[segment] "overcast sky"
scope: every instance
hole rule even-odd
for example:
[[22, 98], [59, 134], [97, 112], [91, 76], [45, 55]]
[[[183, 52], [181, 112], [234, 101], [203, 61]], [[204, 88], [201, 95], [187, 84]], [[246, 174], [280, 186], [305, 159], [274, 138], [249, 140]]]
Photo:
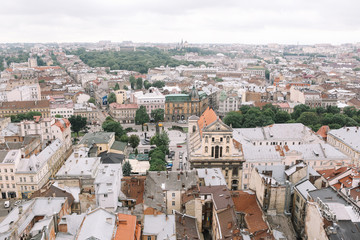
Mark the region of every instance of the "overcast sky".
[[95, 42], [101, 40], [111, 40], [115, 42], [130, 40], [136, 42], [179, 42], [183, 39], [191, 43], [283, 43], [296, 44], [331, 43], [335, 44], [360, 42], [360, 0], [205, 0], [60, 0], [2, 0], [0, 6], [0, 42]]

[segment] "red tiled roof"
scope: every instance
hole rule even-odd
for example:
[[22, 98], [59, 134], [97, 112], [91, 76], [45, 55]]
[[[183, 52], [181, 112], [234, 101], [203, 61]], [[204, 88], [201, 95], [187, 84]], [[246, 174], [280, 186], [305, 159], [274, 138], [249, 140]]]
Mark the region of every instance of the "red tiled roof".
[[115, 102], [113, 104], [112, 102], [109, 106], [112, 108], [117, 109], [127, 109], [131, 108], [136, 109], [138, 108], [138, 105], [136, 104], [119, 104]]
[[348, 168], [347, 167], [343, 167], [341, 168], [340, 168], [336, 170], [335, 168], [322, 170], [318, 170], [318, 173], [322, 176], [327, 180], [329, 180], [348, 170]]
[[[258, 232], [259, 233], [265, 232], [268, 230], [268, 226], [264, 220], [263, 219], [263, 215], [262, 211], [258, 205], [256, 200], [256, 196], [257, 195], [242, 191], [233, 191], [232, 198], [234, 202], [236, 212], [241, 212], [245, 214], [245, 221], [250, 233], [253, 234]], [[256, 235], [257, 234], [254, 235], [255, 239], [258, 239]], [[274, 238], [269, 234], [270, 239]]]
[[62, 132], [66, 131], [64, 130], [67, 129], [70, 125], [70, 121], [68, 119], [62, 118], [64, 119], [58, 120], [55, 122], [55, 125], [59, 127]]
[[317, 134], [323, 138], [327, 138], [327, 134], [330, 129], [329, 126], [325, 125], [321, 127], [317, 132]]
[[200, 117], [198, 121], [199, 131], [200, 129], [200, 133], [202, 136], [202, 129], [207, 126], [211, 124], [216, 121], [218, 117], [217, 116], [213, 109], [212, 109], [208, 107]]
[[141, 230], [140, 226], [138, 225], [136, 220], [136, 216], [118, 213], [118, 223], [115, 238], [115, 240], [140, 240]]

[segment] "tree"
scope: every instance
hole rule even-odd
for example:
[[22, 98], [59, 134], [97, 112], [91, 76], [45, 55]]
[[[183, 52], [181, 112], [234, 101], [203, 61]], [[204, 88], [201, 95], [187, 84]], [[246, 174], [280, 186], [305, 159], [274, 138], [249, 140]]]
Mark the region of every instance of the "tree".
[[164, 121], [164, 109], [157, 108], [159, 109], [155, 109], [151, 111], [151, 116], [154, 120], [156, 122]]
[[163, 88], [165, 86], [165, 82], [163, 81], [156, 81], [151, 85], [157, 88]]
[[339, 108], [336, 106], [327, 106], [326, 111], [327, 109], [327, 113], [332, 113], [333, 114], [340, 113], [340, 108]]
[[274, 117], [275, 123], [285, 123], [291, 119], [291, 117], [289, 113], [285, 111], [278, 111], [275, 115], [275, 119]]
[[62, 115], [58, 114], [57, 115], [56, 113], [55, 118], [62, 118]]
[[136, 88], [138, 89], [142, 89], [143, 85], [143, 79], [140, 77], [136, 79]]
[[95, 98], [91, 97], [90, 98], [88, 101], [90, 103], [91, 103], [95, 104], [96, 102]]
[[110, 121], [110, 119], [103, 122], [102, 127], [104, 131], [109, 132], [114, 132], [117, 139], [118, 140], [120, 140], [121, 137], [124, 133], [123, 129], [120, 123], [111, 119]]
[[146, 111], [146, 110], [145, 106], [141, 106], [139, 107], [141, 108], [137, 109], [135, 119], [135, 124], [139, 125], [143, 125], [145, 123], [149, 122], [149, 117]]
[[129, 80], [131, 85], [131, 89], [133, 89], [134, 91], [135, 87], [136, 80], [134, 76], [130, 76]]
[[139, 136], [135, 135], [131, 135], [129, 138], [129, 143], [133, 149], [137, 148], [138, 144], [139, 146], [140, 140]]
[[123, 87], [124, 90], [128, 90], [128, 88], [125, 84]]
[[124, 142], [128, 143], [129, 139], [130, 138], [126, 135], [128, 134], [124, 134], [120, 137], [120, 141], [123, 142]]
[[145, 80], [144, 83], [144, 87], [145, 89], [149, 89], [152, 85], [148, 80]]
[[125, 161], [123, 166], [122, 167], [123, 175], [126, 176], [130, 176], [132, 169], [132, 167], [130, 163], [128, 162], [130, 161]]
[[77, 133], [77, 136], [79, 136], [79, 132], [82, 130], [85, 130], [87, 123], [87, 118], [85, 117], [79, 116], [81, 115], [76, 116], [72, 115], [68, 120], [70, 121], [71, 125], [71, 130], [76, 133]]
[[318, 124], [320, 121], [319, 116], [314, 112], [303, 112], [297, 120], [297, 122], [301, 123], [307, 126], [314, 125]]
[[114, 89], [115, 91], [120, 89], [119, 84], [117, 82], [114, 87]]
[[166, 163], [160, 159], [155, 158], [153, 159], [152, 159], [150, 163], [150, 167], [149, 171], [165, 171], [166, 169]]
[[348, 106], [343, 109], [343, 113], [347, 115], [348, 117], [352, 117], [356, 115], [357, 111], [355, 107], [353, 106]]
[[295, 105], [293, 113], [291, 115], [293, 120], [294, 119], [298, 119], [303, 112], [307, 112], [310, 111], [310, 107], [304, 104], [301, 104], [296, 106]]
[[108, 104], [110, 104], [114, 102], [116, 102], [116, 97], [115, 93], [111, 92], [108, 96]]
[[243, 119], [243, 115], [239, 112], [232, 111], [232, 112], [227, 113], [223, 120], [226, 125], [231, 126], [233, 127], [231, 128], [240, 128], [242, 127]]
[[157, 134], [150, 139], [151, 146], [152, 145], [156, 145], [157, 147], [164, 146], [168, 147], [169, 146], [170, 140], [168, 136], [167, 132], [163, 131], [159, 134]]
[[265, 71], [265, 76], [268, 81], [270, 78], [270, 72], [267, 68]]

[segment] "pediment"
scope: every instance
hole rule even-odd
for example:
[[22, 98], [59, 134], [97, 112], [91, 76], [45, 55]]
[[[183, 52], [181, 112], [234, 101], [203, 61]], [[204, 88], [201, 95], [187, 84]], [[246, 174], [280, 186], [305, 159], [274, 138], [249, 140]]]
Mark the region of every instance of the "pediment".
[[218, 119], [211, 124], [203, 129], [203, 132], [232, 132], [232, 129], [220, 120]]

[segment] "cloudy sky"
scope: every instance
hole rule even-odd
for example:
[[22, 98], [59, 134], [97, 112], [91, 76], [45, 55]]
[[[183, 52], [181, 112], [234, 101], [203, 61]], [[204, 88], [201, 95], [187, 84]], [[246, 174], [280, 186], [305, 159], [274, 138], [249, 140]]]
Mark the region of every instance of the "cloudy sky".
[[60, 0], [2, 0], [0, 6], [0, 42], [95, 42], [101, 40], [111, 40], [115, 42], [130, 40], [136, 42], [178, 42], [184, 39], [191, 43], [285, 43], [296, 44], [331, 43], [335, 44], [360, 42], [360, 19], [359, 14], [360, 0], [208, 0]]

